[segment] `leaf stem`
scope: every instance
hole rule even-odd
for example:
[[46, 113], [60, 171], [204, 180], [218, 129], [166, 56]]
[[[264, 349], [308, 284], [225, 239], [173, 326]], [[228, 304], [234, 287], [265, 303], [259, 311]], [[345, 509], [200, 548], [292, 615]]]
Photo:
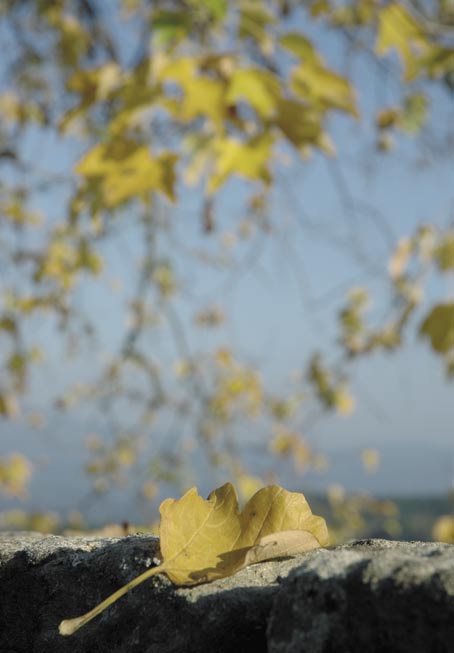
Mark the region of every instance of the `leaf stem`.
[[165, 564], [161, 564], [148, 570], [141, 574], [112, 594], [90, 611], [85, 614], [75, 618], [61, 621], [59, 628], [59, 633], [64, 636], [68, 636], [73, 634], [80, 628], [85, 625], [124, 595], [132, 589], [152, 576], [164, 571]]

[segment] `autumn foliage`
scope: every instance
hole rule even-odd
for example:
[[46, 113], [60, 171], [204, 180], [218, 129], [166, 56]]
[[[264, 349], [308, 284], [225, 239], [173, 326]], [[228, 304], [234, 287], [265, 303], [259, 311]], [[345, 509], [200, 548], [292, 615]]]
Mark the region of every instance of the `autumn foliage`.
[[[399, 350], [409, 333], [419, 333], [452, 376], [454, 372], [454, 305], [451, 299], [424, 304], [428, 274], [443, 278], [454, 272], [454, 238], [452, 226], [423, 225], [389, 248], [390, 259], [382, 265], [391, 300], [383, 318], [369, 312], [373, 293], [364, 287], [352, 287], [338, 314], [335, 362], [319, 350], [297, 364], [304, 370], [292, 392], [267, 385], [259, 362], [249, 360], [228, 343], [208, 344], [203, 350], [191, 345], [187, 332], [199, 328], [203, 341], [228, 320], [218, 291], [214, 300], [186, 317], [194, 288], [187, 259], [213, 270], [243, 270], [257, 254], [262, 242], [283, 226], [272, 205], [281, 180], [295, 164], [309, 166], [318, 157], [343, 157], [332, 126], [339, 117], [356, 125], [366, 122], [383, 157], [390, 156], [400, 134], [418, 139], [432, 118], [431, 87], [449, 95], [454, 87], [453, 12], [449, 3], [310, 0], [304, 3], [285, 0], [94, 1], [58, 0], [54, 2], [3, 0], [0, 11], [5, 37], [0, 89], [0, 262], [3, 270], [0, 285], [0, 419], [12, 419], [23, 413], [36, 426], [43, 418], [27, 408], [27, 390], [44, 361], [48, 342], [60, 343], [54, 369], [62, 370], [65, 352], [76, 358], [89, 342], [90, 373], [49, 399], [62, 411], [90, 403], [101, 417], [109, 416], [109, 442], [92, 432], [87, 443], [91, 458], [86, 468], [98, 493], [122, 483], [142, 464], [142, 496], [155, 502], [162, 482], [178, 484], [187, 454], [198, 446], [211, 465], [224, 467], [246, 497], [263, 482], [249, 474], [242, 458], [237, 425], [265, 424], [263, 442], [270, 454], [292, 460], [298, 470], [324, 464], [306, 440], [305, 415], [327, 411], [348, 415], [356, 404], [348, 384], [353, 362], [374, 352]], [[331, 55], [331, 38], [354, 58], [390, 72], [399, 93], [363, 115], [363, 89], [357, 87], [355, 77]], [[85, 289], [100, 287], [101, 296], [125, 289], [118, 339], [105, 351], [107, 318], [102, 311], [84, 311]], [[25, 458], [14, 454], [0, 459], [0, 489], [20, 495], [32, 471]], [[170, 451], [162, 449], [157, 435], [170, 415], [193, 429]], [[45, 145], [38, 160], [28, 159], [29, 140], [39, 136]], [[215, 244], [203, 249], [187, 236], [196, 221], [199, 237]], [[143, 441], [158, 443], [144, 464]], [[62, 150], [46, 161], [47, 147]], [[43, 195], [56, 198], [56, 204], [41, 202]], [[172, 355], [166, 354], [167, 338], [172, 341]]]

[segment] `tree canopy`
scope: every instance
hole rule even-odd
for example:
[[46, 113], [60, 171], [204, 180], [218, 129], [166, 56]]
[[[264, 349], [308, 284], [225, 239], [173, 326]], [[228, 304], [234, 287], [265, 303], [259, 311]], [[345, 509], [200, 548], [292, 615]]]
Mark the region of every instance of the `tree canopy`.
[[[375, 351], [399, 349], [408, 330], [417, 330], [444, 364], [448, 376], [454, 376], [454, 302], [452, 298], [421, 308], [428, 276], [454, 273], [454, 228], [427, 223], [397, 242], [382, 271], [389, 279], [390, 305], [384, 319], [368, 318], [368, 289], [354, 286], [338, 316], [337, 359], [328, 363], [322, 352], [314, 352], [307, 362], [301, 383], [289, 394], [267, 388], [259, 365], [227, 345], [193, 349], [187, 335], [194, 326], [207, 333], [225, 321], [224, 307], [212, 302], [187, 320], [179, 302], [190, 293], [192, 283], [181, 259], [182, 252], [214, 270], [234, 269], [253, 260], [264, 233], [272, 237], [279, 222], [280, 179], [298, 162], [310, 167], [318, 156], [342, 162], [342, 144], [336, 143], [336, 120], [367, 125], [385, 162], [401, 144], [401, 135], [426, 143], [429, 129], [437, 122], [439, 105], [451, 102], [454, 85], [454, 12], [449, 0], [428, 1], [240, 0], [99, 1], [93, 0], [3, 0], [0, 9], [2, 53], [0, 96], [0, 358], [0, 419], [12, 419], [27, 407], [27, 389], [43, 358], [50, 338], [60, 341], [74, 357], [85, 346], [97, 348], [97, 328], [103, 317], [83, 308], [84, 290], [118, 274], [127, 291], [128, 322], [102, 362], [94, 362], [91, 377], [77, 382], [54, 399], [62, 410], [90, 401], [109, 420], [111, 443], [91, 437], [92, 460], [87, 467], [101, 490], [141, 462], [141, 445], [168, 419], [176, 432], [191, 422], [192, 432], [179, 454], [159, 447], [147, 461], [142, 492], [154, 499], [160, 481], [176, 481], [186, 447], [200, 446], [211, 464], [227, 465], [246, 494], [257, 484], [243, 465], [234, 425], [251, 419], [272, 421], [267, 444], [272, 453], [293, 458], [297, 465], [317, 464], [317, 458], [295, 425], [295, 415], [305, 414], [309, 394], [317, 410], [347, 413], [354, 407], [347, 379], [353, 361]], [[357, 81], [353, 68], [355, 61], [366, 61], [368, 74], [390, 76], [396, 90], [390, 101], [373, 101]], [[19, 493], [30, 476], [30, 465], [22, 455], [0, 458], [0, 486], [11, 493]], [[201, 239], [211, 240], [230, 225], [221, 247], [197, 248], [193, 236], [181, 239], [178, 210], [189, 205]], [[134, 266], [121, 267], [110, 243], [123, 242], [134, 250]], [[167, 328], [178, 352], [173, 367], [155, 332]], [[437, 124], [447, 148], [452, 141], [450, 126]], [[39, 160], [29, 155], [33, 141], [45, 145]], [[344, 63], [333, 61], [333, 53], [344, 53]], [[58, 210], [46, 210], [52, 197]]]

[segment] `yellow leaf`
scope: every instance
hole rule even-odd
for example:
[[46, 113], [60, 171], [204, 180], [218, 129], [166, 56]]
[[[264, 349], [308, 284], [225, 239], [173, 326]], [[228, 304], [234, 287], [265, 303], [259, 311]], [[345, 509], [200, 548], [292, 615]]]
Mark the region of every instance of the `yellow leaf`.
[[322, 63], [315, 61], [305, 62], [294, 69], [292, 76], [292, 88], [297, 95], [323, 109], [336, 109], [347, 112], [358, 118], [358, 111], [356, 107], [356, 103], [355, 92], [347, 80], [341, 76], [328, 69]]
[[237, 480], [238, 488], [240, 499], [247, 500], [251, 498], [259, 489], [262, 485], [262, 480], [258, 477], [243, 473], [237, 476]]
[[402, 127], [407, 133], [412, 134], [420, 132], [424, 125], [427, 119], [428, 107], [428, 99], [426, 95], [422, 93], [409, 94], [405, 99], [401, 119]]
[[310, 40], [296, 32], [289, 32], [281, 37], [279, 40], [280, 45], [285, 49], [289, 51], [293, 54], [307, 63], [318, 64], [322, 64], [322, 61], [320, 57], [317, 53]]
[[[188, 122], [200, 116], [208, 116], [217, 126], [222, 127], [226, 114], [226, 102], [225, 98], [226, 88], [226, 83], [221, 79], [198, 74], [199, 61], [195, 58], [183, 57], [163, 67], [159, 72], [159, 79], [166, 81], [173, 81], [179, 84], [183, 92], [183, 97], [177, 100], [170, 98], [165, 105], [170, 112], [184, 122]], [[222, 66], [222, 60], [215, 62]]]
[[442, 272], [453, 271], [454, 269], [454, 232], [450, 231], [443, 239], [436, 249], [435, 252], [435, 258], [439, 268]]
[[106, 100], [118, 87], [121, 81], [122, 75], [120, 67], [111, 61], [101, 66], [87, 70], [79, 70], [72, 75], [67, 83], [67, 87], [68, 91], [79, 94], [80, 100], [79, 104], [68, 111], [64, 114], [59, 124], [61, 131], [64, 132], [70, 128], [78, 118], [84, 114], [96, 102]]
[[152, 16], [152, 24], [153, 44], [164, 47], [178, 42], [185, 38], [191, 26], [190, 12], [176, 11], [157, 9]]
[[317, 146], [323, 149], [327, 149], [327, 142], [324, 134], [322, 130], [321, 119], [321, 115], [308, 108], [306, 104], [293, 100], [281, 99], [278, 105], [278, 113], [275, 120], [276, 124], [287, 138], [297, 149], [301, 149], [311, 145]]
[[432, 348], [438, 353], [445, 354], [454, 349], [454, 303], [436, 305], [420, 326], [420, 335], [430, 338]]
[[2, 117], [2, 121], [13, 124], [16, 123], [23, 125], [29, 122], [36, 122], [42, 125], [45, 121], [45, 115], [42, 109], [36, 104], [24, 102], [19, 96], [12, 92], [8, 91], [0, 95], [0, 113]]
[[268, 168], [272, 152], [273, 139], [270, 134], [264, 134], [244, 143], [234, 138], [222, 138], [217, 140], [214, 145], [214, 150], [217, 156], [214, 171], [208, 182], [208, 191], [212, 192], [218, 189], [231, 175], [236, 174], [251, 180], [259, 180], [268, 185], [271, 181], [271, 174]]
[[24, 204], [18, 201], [11, 201], [10, 203], [0, 204], [0, 210], [2, 215], [16, 225], [23, 225], [40, 226], [42, 222], [42, 219], [39, 213], [28, 211], [24, 205]]
[[269, 448], [271, 452], [282, 456], [286, 456], [291, 454], [295, 446], [295, 442], [297, 441], [297, 436], [290, 432], [284, 430], [280, 430], [276, 436], [270, 443]]
[[229, 575], [243, 566], [246, 552], [241, 550], [255, 545], [265, 536], [285, 530], [309, 530], [317, 539], [320, 546], [328, 545], [328, 535], [325, 522], [322, 518], [313, 515], [303, 494], [289, 492], [276, 485], [264, 487], [251, 498], [241, 513], [239, 513], [237, 496], [233, 486], [229, 482], [211, 493], [207, 500], [202, 499], [193, 487], [180, 500], [168, 499], [161, 504], [161, 550], [167, 575], [177, 584], [193, 584]]
[[310, 5], [310, 15], [314, 17], [318, 17], [327, 14], [329, 14], [332, 8], [330, 2], [327, 0], [311, 0]]
[[18, 416], [19, 412], [19, 406], [16, 399], [13, 395], [5, 394], [0, 394], [0, 416], [5, 417], [12, 419]]
[[208, 168], [212, 158], [212, 147], [211, 149], [212, 136], [205, 134], [194, 134], [190, 133], [183, 141], [183, 148], [188, 151], [189, 159], [186, 168], [183, 173], [186, 184], [192, 186], [197, 183]]
[[224, 367], [228, 367], [232, 365], [233, 361], [233, 357], [231, 353], [227, 348], [221, 348], [216, 351], [215, 358], [217, 364]]
[[160, 543], [163, 564], [149, 570], [126, 585], [87, 614], [75, 619], [62, 621], [59, 629], [61, 634], [70, 635], [97, 615], [128, 591], [148, 578], [159, 573], [165, 573], [176, 585], [191, 585], [212, 580], [230, 575], [247, 565], [277, 557], [292, 556], [328, 544], [328, 533], [324, 519], [313, 515], [303, 494], [289, 492], [276, 485], [265, 486], [251, 498], [240, 514], [237, 496], [233, 486], [229, 482], [212, 492], [206, 501], [198, 495], [196, 488], [192, 488], [179, 500], [167, 499], [161, 504]]
[[419, 63], [422, 69], [426, 70], [429, 77], [434, 78], [442, 77], [444, 75], [449, 76], [454, 69], [454, 47], [445, 47], [437, 45], [432, 45], [425, 55], [421, 59]]
[[98, 145], [91, 149], [82, 159], [76, 167], [76, 172], [90, 180], [98, 181], [107, 207], [112, 208], [130, 199], [143, 196], [151, 191], [159, 191], [172, 200], [176, 199], [174, 193], [175, 175], [174, 169], [178, 156], [167, 151], [153, 158], [150, 153], [148, 147], [126, 140], [119, 140], [112, 143]]
[[[32, 474], [32, 466], [28, 459], [21, 454], [17, 453], [13, 453], [7, 458], [0, 458], [0, 488], [8, 494], [18, 497], [25, 498], [26, 488]], [[1, 413], [1, 404], [2, 398], [0, 395], [0, 415]]]
[[49, 22], [55, 29], [58, 36], [56, 42], [58, 58], [65, 64], [74, 67], [77, 65], [81, 57], [86, 53], [90, 46], [90, 35], [74, 15], [67, 14], [52, 3], [48, 3], [46, 11]]
[[205, 115], [211, 118], [214, 123], [221, 126], [225, 117], [225, 86], [221, 81], [204, 76], [198, 76], [186, 81], [184, 88], [185, 92], [185, 96], [183, 100], [179, 105], [178, 117], [187, 123], [201, 115]]
[[308, 377], [315, 390], [318, 398], [325, 407], [329, 409], [335, 409], [340, 415], [348, 415], [353, 411], [355, 403], [353, 398], [349, 393], [342, 380], [337, 381], [333, 376], [332, 372], [323, 365], [319, 354], [315, 354], [309, 364]]
[[373, 449], [364, 449], [361, 453], [362, 463], [367, 472], [372, 473], [376, 472], [380, 463], [380, 454], [377, 450]]
[[247, 101], [257, 112], [261, 116], [266, 118], [271, 116], [275, 113], [281, 94], [281, 90], [279, 81], [276, 75], [266, 71], [254, 68], [236, 70], [232, 77], [226, 99], [228, 103], [235, 103], [241, 100]]
[[257, 2], [253, 0], [247, 0], [242, 2], [238, 20], [238, 34], [240, 38], [247, 39], [254, 39], [265, 54], [269, 55], [273, 52], [274, 46], [274, 42], [271, 36], [269, 27], [276, 22], [274, 15], [265, 7], [263, 2]]
[[434, 540], [449, 543], [454, 544], [454, 517], [450, 515], [445, 515], [438, 518], [435, 523], [433, 527], [432, 534]]
[[68, 82], [67, 87], [70, 92], [78, 93], [85, 102], [93, 102], [96, 100], [105, 100], [109, 95], [118, 85], [121, 79], [121, 69], [115, 62], [109, 62], [101, 66], [88, 70], [79, 70], [71, 76]]
[[276, 435], [270, 443], [269, 446], [269, 450], [273, 453], [279, 456], [292, 458], [296, 469], [303, 470], [311, 460], [312, 455], [310, 449], [304, 440], [295, 432], [290, 431], [282, 427], [278, 427], [276, 430]]
[[401, 112], [399, 108], [390, 107], [380, 111], [376, 117], [376, 125], [380, 130], [387, 129], [391, 128], [395, 126], [399, 123]]
[[304, 530], [287, 530], [264, 536], [254, 546], [250, 548], [245, 557], [245, 566], [280, 557], [289, 557], [301, 554], [313, 549], [321, 547], [319, 541], [310, 531]]
[[355, 400], [347, 390], [341, 386], [334, 391], [333, 400], [334, 406], [340, 415], [346, 416], [350, 415], [353, 411], [355, 407]]
[[423, 31], [421, 27], [408, 11], [401, 3], [391, 3], [382, 10], [379, 16], [379, 22], [377, 40], [375, 48], [378, 55], [383, 55], [393, 48], [397, 51], [405, 67], [405, 77], [408, 79], [415, 77], [418, 71], [418, 58], [430, 48]]
[[395, 144], [394, 139], [389, 132], [383, 132], [379, 134], [377, 141], [377, 149], [381, 152], [385, 152], [383, 153], [389, 152], [393, 149]]
[[322, 58], [317, 52], [309, 39], [297, 33], [290, 32], [281, 37], [280, 42], [281, 46], [296, 55], [302, 62], [293, 70], [291, 79], [294, 92], [303, 98], [306, 103], [308, 101], [324, 109], [338, 109], [350, 113], [356, 117], [358, 116], [354, 91], [347, 80], [326, 67]]
[[179, 360], [175, 362], [174, 367], [174, 371], [176, 376], [180, 378], [187, 378], [191, 373], [194, 369], [194, 367], [190, 360], [185, 359]]
[[176, 292], [177, 286], [172, 267], [166, 262], [156, 265], [152, 275], [152, 279], [160, 293], [164, 297], [170, 297]]

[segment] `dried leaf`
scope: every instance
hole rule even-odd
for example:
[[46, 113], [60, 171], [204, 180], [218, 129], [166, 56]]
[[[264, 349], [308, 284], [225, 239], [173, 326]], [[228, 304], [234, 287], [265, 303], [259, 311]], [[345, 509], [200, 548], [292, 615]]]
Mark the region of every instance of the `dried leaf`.
[[313, 515], [303, 494], [289, 492], [279, 486], [273, 485], [262, 488], [250, 499], [240, 514], [237, 495], [232, 484], [228, 483], [210, 493], [207, 501], [199, 496], [196, 488], [191, 488], [179, 500], [167, 499], [161, 504], [160, 544], [163, 563], [150, 569], [120, 589], [87, 614], [77, 618], [61, 622], [59, 631], [63, 635], [70, 635], [92, 619], [132, 588], [154, 575], [164, 572], [176, 585], [191, 585], [231, 575], [247, 565], [278, 557], [293, 556], [328, 544], [328, 534], [325, 519]]
[[260, 539], [258, 543], [250, 549], [245, 556], [244, 565], [245, 566], [276, 558], [295, 556], [320, 547], [319, 541], [311, 532], [304, 530], [288, 530], [268, 535]]

